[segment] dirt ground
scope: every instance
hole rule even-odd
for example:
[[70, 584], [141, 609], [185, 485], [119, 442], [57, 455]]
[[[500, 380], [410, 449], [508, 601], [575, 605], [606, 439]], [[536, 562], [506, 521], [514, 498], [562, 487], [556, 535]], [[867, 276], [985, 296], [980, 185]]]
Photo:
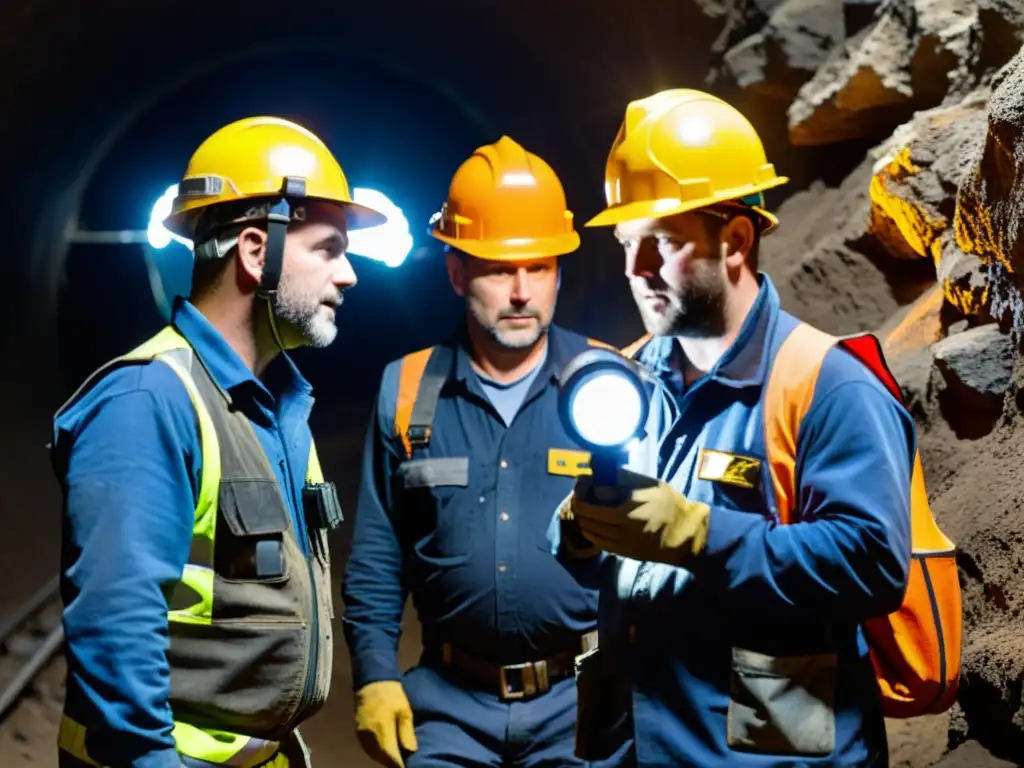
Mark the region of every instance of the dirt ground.
[[[56, 740], [63, 703], [66, 666], [62, 656], [58, 656], [39, 677], [31, 691], [0, 727], [0, 768], [57, 768]], [[374, 765], [359, 749], [354, 735], [351, 672], [346, 649], [342, 640], [336, 647], [332, 695], [324, 709], [301, 729], [317, 764], [325, 767], [370, 768]], [[406, 613], [406, 631], [401, 643], [400, 656], [403, 669], [414, 665], [419, 653], [419, 630], [411, 611]], [[336, 637], [341, 637], [340, 624], [335, 624]]]

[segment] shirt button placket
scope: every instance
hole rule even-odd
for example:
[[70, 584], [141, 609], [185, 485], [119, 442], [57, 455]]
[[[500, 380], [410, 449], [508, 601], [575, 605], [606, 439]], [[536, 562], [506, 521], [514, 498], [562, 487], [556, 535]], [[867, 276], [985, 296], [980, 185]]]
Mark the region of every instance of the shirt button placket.
[[499, 457], [496, 490], [495, 505], [491, 514], [497, 512], [498, 518], [495, 534], [496, 590], [498, 605], [499, 630], [507, 632], [514, 631], [516, 607], [514, 569], [517, 559], [518, 536], [514, 526], [510, 524], [511, 517], [508, 511], [513, 507], [515, 486], [510, 461], [504, 457]]

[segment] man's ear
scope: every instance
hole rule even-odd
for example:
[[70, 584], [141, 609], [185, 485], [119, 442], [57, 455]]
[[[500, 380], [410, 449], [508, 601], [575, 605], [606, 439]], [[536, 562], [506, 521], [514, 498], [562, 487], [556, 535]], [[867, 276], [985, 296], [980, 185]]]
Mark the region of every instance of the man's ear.
[[238, 260], [241, 274], [251, 286], [258, 286], [261, 279], [266, 256], [266, 246], [267, 236], [265, 232], [257, 227], [247, 227], [239, 233], [237, 245]]
[[447, 270], [451, 286], [458, 297], [465, 297], [468, 278], [465, 261], [457, 254], [452, 252], [448, 252], [445, 257]]
[[731, 219], [721, 231], [720, 240], [723, 255], [729, 268], [738, 268], [747, 263], [748, 257], [753, 250], [757, 241], [757, 234], [754, 222], [748, 216], [740, 215]]

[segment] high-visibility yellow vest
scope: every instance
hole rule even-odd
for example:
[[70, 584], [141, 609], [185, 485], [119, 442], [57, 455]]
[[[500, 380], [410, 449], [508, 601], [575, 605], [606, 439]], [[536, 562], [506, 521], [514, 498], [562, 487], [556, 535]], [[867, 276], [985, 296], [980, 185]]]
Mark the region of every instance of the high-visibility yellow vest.
[[[170, 325], [141, 346], [95, 371], [61, 409], [66, 409], [113, 367], [159, 360], [169, 366], [183, 382], [197, 414], [202, 460], [202, 469], [189, 560], [173, 592], [168, 616], [170, 637], [171, 705], [175, 720], [173, 735], [178, 752], [195, 762], [245, 768], [266, 764], [283, 768], [288, 760], [279, 754], [280, 741], [321, 706], [329, 688], [332, 648], [330, 624], [332, 612], [326, 528], [309, 525], [310, 556], [304, 556], [273, 470], [246, 416], [230, 409], [230, 396], [218, 387], [189, 343]], [[240, 579], [230, 570], [255, 554], [259, 540], [280, 547], [280, 577]], [[87, 765], [99, 765], [86, 750], [87, 727], [65, 714], [59, 731], [59, 748]], [[306, 475], [307, 489], [328, 493], [336, 505], [333, 485], [325, 483], [315, 447], [311, 442]], [[209, 711], [221, 711], [224, 723], [209, 723]], [[257, 681], [249, 690], [238, 683], [248, 675]], [[302, 688], [301, 698], [293, 702], [285, 692]], [[294, 684], [301, 674], [303, 685]]]

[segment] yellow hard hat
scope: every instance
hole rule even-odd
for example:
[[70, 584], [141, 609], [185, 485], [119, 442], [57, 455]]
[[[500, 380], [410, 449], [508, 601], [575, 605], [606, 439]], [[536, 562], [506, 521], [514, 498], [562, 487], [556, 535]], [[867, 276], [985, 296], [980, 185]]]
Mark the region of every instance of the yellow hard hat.
[[765, 234], [776, 227], [779, 221], [764, 208], [763, 191], [785, 184], [789, 178], [776, 175], [774, 166], [768, 162], [761, 140], [750, 122], [736, 109], [717, 97], [693, 89], [669, 89], [629, 103], [620, 129], [607, 159], [605, 177], [605, 194], [608, 207], [585, 224], [589, 227], [613, 225], [636, 219], [664, 217], [728, 201], [747, 204], [761, 217]]
[[576, 251], [581, 241], [573, 225], [573, 213], [567, 209], [564, 190], [555, 172], [543, 159], [529, 152], [508, 136], [503, 136], [497, 142], [479, 147], [457, 170], [451, 182], [447, 199], [439, 213], [432, 218], [430, 234], [437, 239], [468, 254], [485, 260], [520, 261], [557, 256]]
[[349, 228], [356, 229], [384, 223], [387, 219], [383, 214], [353, 201], [344, 172], [326, 145], [310, 131], [293, 122], [275, 117], [262, 116], [239, 120], [219, 129], [205, 140], [192, 155], [173, 201], [171, 214], [163, 222], [168, 231], [193, 240], [198, 214], [212, 206], [250, 199], [300, 198], [337, 204], [344, 208]]

